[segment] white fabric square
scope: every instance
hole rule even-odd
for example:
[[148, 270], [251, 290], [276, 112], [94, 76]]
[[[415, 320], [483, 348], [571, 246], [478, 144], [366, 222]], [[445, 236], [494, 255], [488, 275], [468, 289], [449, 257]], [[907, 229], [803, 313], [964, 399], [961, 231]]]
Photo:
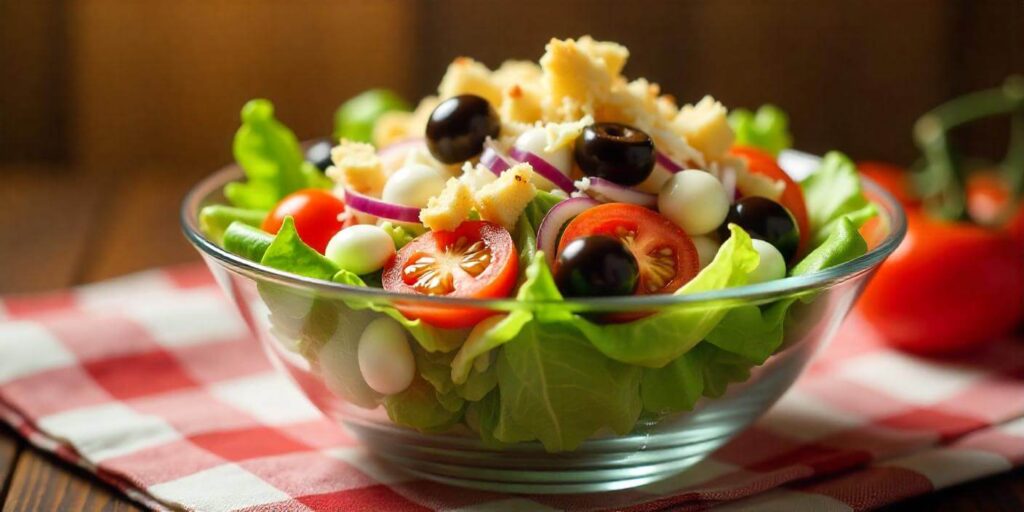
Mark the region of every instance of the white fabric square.
[[289, 495], [235, 464], [224, 464], [174, 480], [149, 487], [148, 491], [155, 497], [166, 502], [179, 505], [183, 508], [210, 512], [225, 511], [285, 501], [290, 499]]
[[57, 338], [40, 325], [29, 321], [0, 322], [0, 383], [45, 370], [70, 366], [76, 363], [74, 355], [65, 348]]
[[916, 405], [926, 405], [936, 403], [948, 398], [966, 389], [972, 384], [986, 375], [984, 371], [968, 367], [934, 361], [923, 361], [911, 356], [888, 351], [861, 356], [841, 365], [837, 372], [844, 377]]
[[912, 470], [925, 476], [931, 481], [936, 489], [940, 489], [955, 484], [1009, 470], [1014, 466], [1003, 456], [990, 452], [978, 450], [942, 448], [936, 448], [887, 462], [882, 466], [891, 466], [900, 467]]
[[81, 408], [44, 417], [38, 423], [41, 430], [52, 436], [70, 443], [88, 460], [95, 462], [131, 453], [141, 449], [156, 446], [180, 439], [182, 436], [170, 425], [156, 416], [140, 413], [121, 403], [110, 403], [102, 405]]
[[283, 376], [273, 371], [254, 376], [222, 382], [211, 387], [212, 394], [226, 403], [251, 415], [265, 425], [276, 426], [321, 419], [322, 415], [294, 385]]
[[101, 311], [138, 302], [143, 298], [166, 296], [176, 293], [175, 287], [165, 273], [157, 270], [133, 274], [79, 287], [75, 292], [77, 302], [82, 308], [97, 311]]
[[247, 329], [237, 312], [218, 290], [212, 289], [190, 291], [178, 291], [171, 295], [162, 295], [124, 305], [120, 311], [145, 327], [156, 342], [168, 347], [176, 347], [221, 341], [246, 335]]
[[1008, 435], [1024, 437], [1024, 417], [1021, 417], [996, 426], [996, 429]]
[[850, 430], [866, 424], [868, 419], [835, 407], [818, 397], [797, 388], [792, 388], [782, 398], [760, 421], [759, 425], [790, 438], [805, 441], [815, 441], [836, 433]]

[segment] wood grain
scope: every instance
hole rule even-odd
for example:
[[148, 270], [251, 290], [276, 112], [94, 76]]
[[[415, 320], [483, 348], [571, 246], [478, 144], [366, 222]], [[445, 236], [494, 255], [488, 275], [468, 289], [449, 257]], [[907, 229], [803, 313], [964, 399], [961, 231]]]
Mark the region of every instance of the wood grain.
[[2, 512], [31, 511], [73, 511], [94, 512], [135, 511], [141, 509], [120, 496], [108, 486], [96, 480], [77, 468], [53, 460], [51, 456], [44, 455], [33, 449], [24, 451], [19, 459], [11, 484], [12, 485]]

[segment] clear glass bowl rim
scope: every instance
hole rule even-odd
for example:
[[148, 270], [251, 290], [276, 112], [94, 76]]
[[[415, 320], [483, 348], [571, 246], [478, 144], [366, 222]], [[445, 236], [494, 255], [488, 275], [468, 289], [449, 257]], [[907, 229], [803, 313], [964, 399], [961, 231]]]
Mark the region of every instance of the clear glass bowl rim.
[[[362, 298], [377, 302], [410, 301], [431, 306], [469, 307], [503, 311], [530, 309], [555, 304], [573, 309], [628, 310], [731, 301], [758, 302], [784, 296], [827, 288], [851, 279], [875, 267], [894, 251], [905, 236], [907, 226], [905, 213], [895, 197], [869, 178], [861, 177], [865, 191], [889, 222], [890, 232], [877, 246], [860, 257], [819, 272], [756, 284], [685, 295], [661, 295], [568, 299], [561, 301], [522, 301], [512, 298], [483, 300], [479, 299], [413, 295], [389, 292], [378, 288], [357, 287], [293, 274], [262, 265], [229, 252], [204, 236], [199, 228], [198, 212], [210, 196], [220, 192], [223, 185], [242, 176], [241, 169], [236, 165], [229, 165], [199, 182], [184, 197], [180, 213], [180, 222], [186, 238], [205, 255], [214, 259], [234, 271], [253, 279], [330, 294]], [[819, 157], [795, 151], [788, 151], [795, 157], [818, 160]]]

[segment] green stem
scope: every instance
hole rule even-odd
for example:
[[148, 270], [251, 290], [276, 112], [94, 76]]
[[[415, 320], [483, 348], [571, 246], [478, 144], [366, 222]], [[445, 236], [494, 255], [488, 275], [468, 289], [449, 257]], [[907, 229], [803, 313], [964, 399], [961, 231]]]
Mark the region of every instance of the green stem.
[[957, 98], [937, 107], [920, 118], [914, 126], [914, 137], [925, 158], [926, 163], [921, 178], [918, 182], [921, 194], [929, 208], [940, 217], [955, 220], [967, 219], [965, 188], [965, 171], [955, 158], [949, 143], [948, 132], [954, 128], [984, 118], [999, 115], [1014, 114], [1014, 127], [1009, 150], [1003, 166], [1006, 177], [1018, 197], [1024, 185], [1024, 168], [1024, 130], [1017, 119], [1024, 113], [1024, 78], [1015, 76], [1007, 79], [1002, 87], [976, 92]]

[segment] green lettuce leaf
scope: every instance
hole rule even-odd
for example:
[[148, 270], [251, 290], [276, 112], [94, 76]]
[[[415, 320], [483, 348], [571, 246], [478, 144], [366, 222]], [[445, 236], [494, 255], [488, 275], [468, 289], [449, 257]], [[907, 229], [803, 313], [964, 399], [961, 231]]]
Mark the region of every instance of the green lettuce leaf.
[[478, 401], [469, 403], [466, 409], [464, 418], [468, 427], [477, 433], [485, 446], [497, 449], [503, 448], [508, 445], [495, 438], [494, 433], [500, 419], [500, 393], [499, 389], [495, 389]]
[[812, 246], [817, 246], [830, 236], [838, 222], [845, 217], [858, 227], [876, 214], [875, 208], [867, 199], [862, 192], [859, 175], [853, 162], [840, 152], [832, 151], [825, 155], [820, 168], [800, 183], [806, 202], [812, 237]]
[[294, 218], [287, 216], [273, 241], [263, 255], [260, 262], [264, 265], [297, 274], [302, 276], [325, 280], [331, 280], [340, 269], [336, 265], [314, 249], [302, 242], [295, 228]]
[[735, 144], [756, 147], [776, 157], [783, 150], [792, 147], [792, 138], [788, 129], [788, 117], [784, 111], [772, 104], [765, 104], [754, 113], [744, 109], [733, 110], [729, 115], [729, 122], [736, 136]]
[[218, 244], [222, 244], [226, 230], [233, 222], [237, 221], [249, 226], [259, 228], [267, 214], [264, 210], [238, 208], [224, 205], [209, 205], [201, 209], [199, 215], [200, 230], [210, 239]]
[[860, 219], [857, 215], [840, 217], [824, 242], [794, 266], [790, 274], [794, 276], [808, 274], [841, 264], [866, 254], [868, 248], [867, 243], [859, 233], [858, 229]]
[[456, 396], [453, 402], [448, 394], [439, 394], [433, 386], [421, 377], [417, 377], [408, 388], [399, 393], [384, 397], [383, 404], [391, 421], [399, 425], [415, 429], [424, 432], [441, 432], [447, 430], [461, 419], [465, 402]]
[[533, 321], [524, 327], [514, 339], [503, 345], [496, 362], [498, 383], [501, 395], [499, 418], [493, 434], [501, 442], [541, 441], [548, 452], [572, 450], [598, 430], [608, 428], [623, 435], [632, 430], [642, 408], [639, 391], [641, 369], [610, 360], [580, 338], [579, 333], [563, 324], [543, 324]]
[[384, 89], [370, 89], [350, 99], [340, 106], [335, 113], [334, 120], [334, 140], [345, 139], [362, 142], [371, 142], [375, 123], [384, 113], [395, 110], [406, 111], [411, 108], [406, 101], [394, 92]]
[[[686, 352], [703, 339], [727, 313], [729, 307], [719, 304], [711, 304], [702, 307], [688, 306], [677, 307], [630, 323], [603, 325], [598, 325], [582, 319], [576, 320], [576, 325], [596, 348], [609, 357], [621, 362], [650, 367], [662, 367]], [[689, 294], [723, 289], [747, 284], [749, 275], [758, 266], [759, 258], [748, 234], [735, 225], [730, 225], [731, 236], [721, 247], [713, 261], [688, 283], [678, 290], [675, 294]]]
[[224, 191], [226, 198], [236, 207], [251, 209], [269, 210], [282, 198], [290, 193], [303, 188], [325, 188], [330, 186], [330, 182], [316, 168], [304, 161], [299, 143], [292, 131], [275, 119], [273, 105], [265, 99], [256, 99], [246, 103], [241, 112], [242, 125], [236, 133], [233, 146], [235, 159], [245, 172], [248, 181], [227, 184]]
[[227, 251], [255, 262], [260, 262], [273, 241], [274, 236], [248, 224], [236, 220], [229, 225], [223, 236], [223, 247]]

